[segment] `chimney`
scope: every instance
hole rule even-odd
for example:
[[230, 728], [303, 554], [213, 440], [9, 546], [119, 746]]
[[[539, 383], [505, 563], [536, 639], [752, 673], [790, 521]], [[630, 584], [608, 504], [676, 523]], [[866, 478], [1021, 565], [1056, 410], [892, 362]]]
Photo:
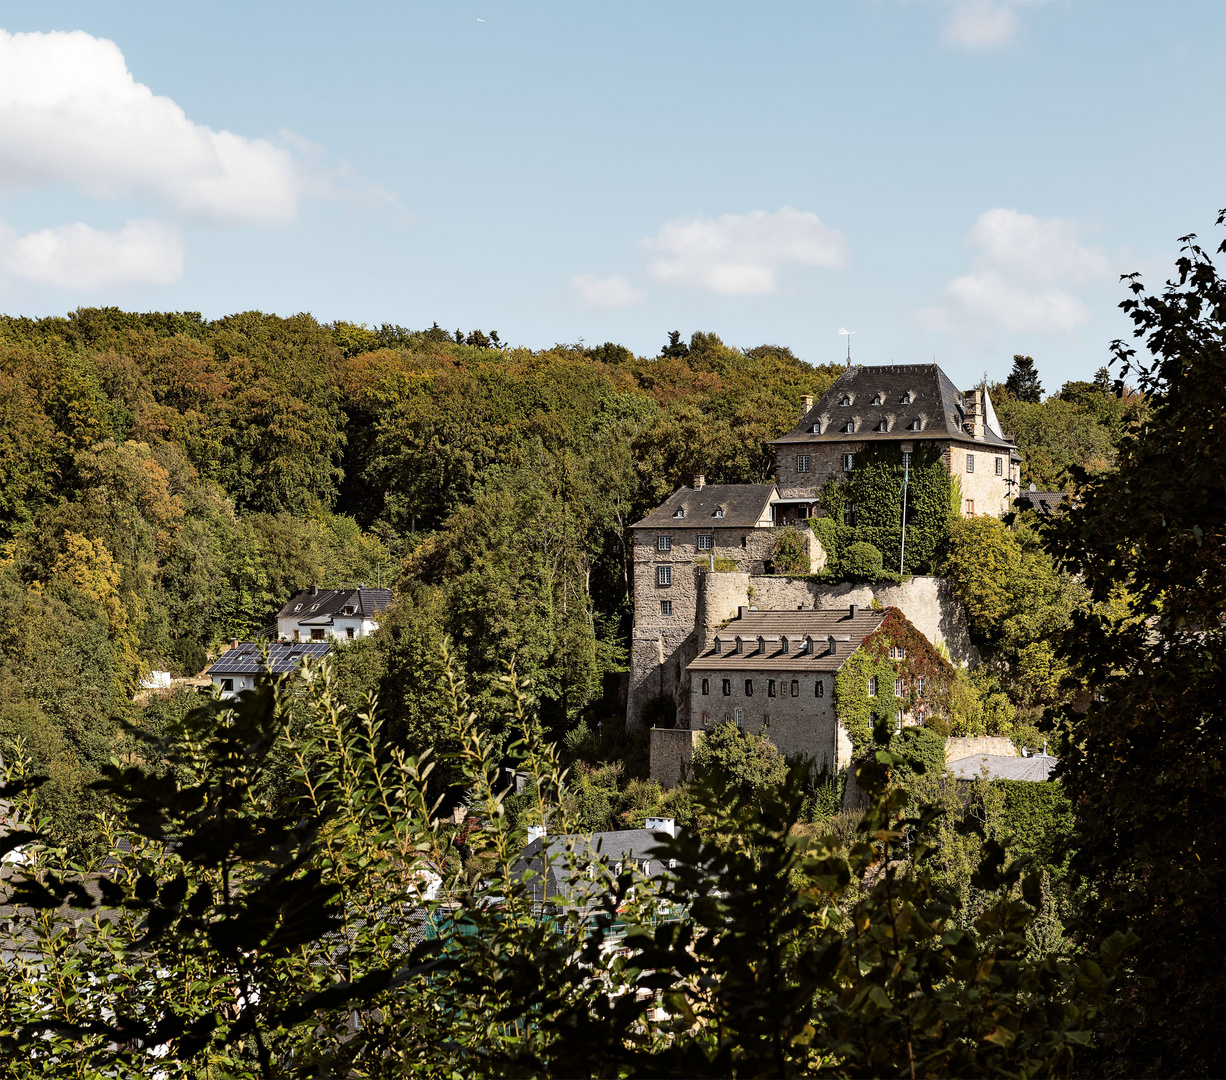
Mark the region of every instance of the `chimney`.
[[976, 388], [965, 392], [966, 410], [966, 426], [970, 434], [977, 439], [983, 439], [985, 435], [985, 413], [982, 389]]
[[849, 605], [849, 618], [854, 619], [857, 614], [857, 606], [854, 602]]
[[317, 584], [313, 584], [311, 590], [311, 595], [317, 595], [319, 591], [319, 588]]
[[745, 606], [738, 606], [737, 613], [738, 611], [737, 618], [739, 619], [743, 619], [746, 617], [747, 607]]
[[662, 832], [674, 838], [677, 834], [675, 818], [648, 817], [645, 822], [645, 830], [652, 832]]
[[705, 474], [696, 474], [693, 479], [693, 490], [700, 490], [705, 487]]
[[239, 643], [237, 638], [232, 638], [229, 645], [230, 649], [236, 649]]
[[813, 406], [814, 399], [812, 395], [803, 395], [801, 399], [801, 420], [809, 413]]

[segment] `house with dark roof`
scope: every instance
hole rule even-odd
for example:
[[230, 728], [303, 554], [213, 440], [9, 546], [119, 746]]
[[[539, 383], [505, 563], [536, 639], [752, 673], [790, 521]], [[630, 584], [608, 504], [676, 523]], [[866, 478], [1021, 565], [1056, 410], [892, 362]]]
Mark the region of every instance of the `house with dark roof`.
[[324, 641], [332, 639], [353, 639], [367, 636], [378, 628], [378, 617], [390, 606], [392, 594], [390, 589], [364, 587], [322, 590], [315, 586], [292, 596], [279, 612], [276, 619], [276, 635], [279, 641]]
[[[736, 618], [717, 628], [687, 668], [691, 684], [689, 719], [690, 730], [708, 730], [721, 723], [734, 723], [744, 730], [762, 733], [785, 754], [806, 756], [830, 769], [843, 769], [850, 763], [854, 746], [847, 720], [853, 701], [910, 702], [880, 717], [898, 728], [922, 722], [930, 697], [939, 690], [949, 666], [896, 608], [872, 609], [851, 604], [840, 609], [806, 610], [757, 610], [741, 607]], [[866, 676], [855, 666], [839, 693], [835, 680], [853, 658], [868, 648], [874, 657], [888, 658], [892, 686], [877, 685], [882, 675]], [[902, 641], [925, 654], [911, 656]], [[933, 672], [929, 682], [918, 672]]]
[[779, 507], [795, 506], [800, 517], [809, 515], [828, 476], [843, 478], [855, 468], [856, 454], [872, 445], [896, 447], [901, 459], [923, 444], [936, 447], [949, 472], [960, 480], [962, 516], [1007, 513], [1017, 492], [1021, 458], [1013, 437], [1003, 433], [985, 385], [961, 392], [937, 364], [893, 364], [849, 367], [814, 405], [812, 397], [802, 399], [801, 417], [793, 430], [770, 443], [776, 451], [776, 481]]
[[258, 683], [272, 676], [288, 674], [298, 669], [306, 659], [315, 663], [326, 657], [332, 649], [331, 642], [316, 642], [294, 643], [235, 643], [207, 669], [207, 674], [223, 699], [256, 687]]

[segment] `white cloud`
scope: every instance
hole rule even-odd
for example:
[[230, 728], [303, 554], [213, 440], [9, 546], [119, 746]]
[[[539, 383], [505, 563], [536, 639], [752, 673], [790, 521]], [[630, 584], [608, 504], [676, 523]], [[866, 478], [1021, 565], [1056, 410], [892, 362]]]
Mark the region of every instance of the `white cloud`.
[[660, 253], [649, 269], [655, 279], [668, 284], [700, 288], [724, 295], [759, 295], [776, 291], [778, 271], [790, 265], [833, 267], [843, 264], [848, 246], [842, 233], [823, 224], [816, 215], [786, 206], [776, 213], [756, 210], [744, 215], [725, 214], [714, 220], [700, 215], [671, 221], [662, 226], [656, 236], [641, 242], [648, 250]]
[[0, 226], [0, 244], [5, 275], [57, 288], [92, 289], [128, 283], [170, 284], [182, 276], [185, 252], [181, 234], [175, 226], [151, 220], [132, 220], [116, 231], [97, 230], [80, 222], [18, 236], [10, 226]]
[[642, 301], [645, 297], [645, 293], [633, 287], [624, 277], [613, 275], [601, 278], [591, 274], [581, 274], [572, 279], [572, 286], [582, 306], [591, 308], [608, 309], [624, 308]]
[[945, 303], [918, 312], [919, 323], [931, 329], [955, 331], [977, 323], [1002, 327], [1013, 332], [1031, 331], [1067, 333], [1089, 320], [1089, 312], [1073, 291], [1111, 274], [1111, 262], [1101, 248], [1084, 246], [1078, 239], [1075, 223], [1057, 217], [1042, 219], [1010, 209], [994, 209], [982, 213], [965, 241], [976, 252], [971, 273], [953, 279], [945, 289]]
[[179, 105], [134, 80], [116, 43], [81, 32], [0, 33], [0, 180], [7, 188], [27, 188], [50, 183], [71, 184], [93, 197], [112, 198], [135, 193], [156, 195], [184, 213], [225, 221], [271, 224], [286, 224], [296, 217], [299, 189], [294, 159], [288, 150], [261, 139], [252, 139], [192, 123]]
[[1015, 8], [1007, 3], [999, 3], [992, 0], [964, 0], [957, 4], [943, 26], [941, 37], [943, 43], [970, 50], [980, 50], [996, 48], [1006, 43], [1015, 36], [1019, 28], [1019, 21]]

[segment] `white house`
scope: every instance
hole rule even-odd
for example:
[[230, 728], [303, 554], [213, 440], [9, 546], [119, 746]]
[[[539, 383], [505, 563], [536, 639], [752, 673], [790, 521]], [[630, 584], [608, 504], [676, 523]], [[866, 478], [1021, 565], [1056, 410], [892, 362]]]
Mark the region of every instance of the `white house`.
[[365, 637], [378, 628], [378, 617], [391, 603], [392, 595], [389, 589], [363, 587], [333, 590], [313, 588], [295, 594], [277, 614], [276, 633], [280, 642], [344, 640]]

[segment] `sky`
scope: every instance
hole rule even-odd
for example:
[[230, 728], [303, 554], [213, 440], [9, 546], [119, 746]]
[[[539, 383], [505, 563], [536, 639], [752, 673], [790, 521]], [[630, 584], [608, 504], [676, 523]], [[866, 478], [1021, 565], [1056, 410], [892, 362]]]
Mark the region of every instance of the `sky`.
[[0, 22], [0, 312], [41, 317], [87, 306], [200, 311], [209, 319], [248, 309], [360, 323], [493, 330], [514, 346], [615, 342], [654, 356], [672, 331], [714, 331], [729, 345], [783, 344], [814, 364], [842, 360], [849, 340], [857, 363], [938, 362], [960, 384], [1006, 377], [1015, 352], [1033, 356], [1048, 392], [1107, 363], [1111, 339], [1129, 335], [1119, 275], [1137, 270], [1154, 289], [1170, 274], [1184, 233], [1217, 247], [1216, 211], [1226, 203], [1226, 3], [1127, 2], [597, 3], [6, 3]]

